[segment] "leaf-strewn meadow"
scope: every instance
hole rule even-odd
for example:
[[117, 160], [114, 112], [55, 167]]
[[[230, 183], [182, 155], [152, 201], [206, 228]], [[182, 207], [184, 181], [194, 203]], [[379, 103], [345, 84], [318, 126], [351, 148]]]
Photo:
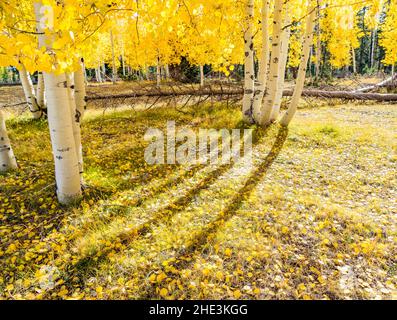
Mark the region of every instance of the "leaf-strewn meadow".
[[83, 141], [85, 162], [85, 182], [84, 197], [80, 204], [70, 207], [60, 207], [55, 196], [54, 171], [46, 120], [36, 121], [21, 117], [9, 119], [7, 124], [20, 169], [0, 177], [0, 298], [61, 299], [348, 299], [397, 298], [397, 206], [396, 105], [350, 104], [301, 109], [287, 132], [276, 124], [265, 130], [254, 127], [254, 161], [252, 169], [242, 161], [228, 165], [147, 165], [143, 156], [146, 144], [142, 137], [148, 127], [164, 128], [167, 119], [175, 119], [179, 127], [202, 128], [242, 128], [240, 109], [222, 104], [207, 104], [185, 114], [169, 108], [158, 108], [144, 112], [129, 110], [88, 111], [83, 123]]

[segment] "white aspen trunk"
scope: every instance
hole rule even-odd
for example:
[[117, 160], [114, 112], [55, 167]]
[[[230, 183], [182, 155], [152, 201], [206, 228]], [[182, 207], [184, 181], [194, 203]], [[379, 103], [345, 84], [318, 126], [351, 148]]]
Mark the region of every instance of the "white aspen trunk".
[[145, 69], [146, 73], [145, 71], [146, 80], [149, 81], [150, 79], [150, 67], [147, 66]]
[[200, 70], [200, 87], [203, 87], [204, 85], [204, 80], [205, 82], [204, 75], [204, 66], [202, 65], [199, 66]]
[[280, 111], [283, 93], [286, 67], [288, 56], [290, 33], [291, 31], [289, 25], [291, 22], [288, 9], [287, 7], [285, 18], [285, 25], [288, 26], [286, 29], [283, 29], [282, 38], [281, 45], [280, 43], [281, 48], [280, 57], [281, 57], [279, 65], [279, 78], [276, 97], [274, 102], [274, 106], [271, 114], [270, 121], [273, 122], [277, 120]]
[[375, 53], [376, 41], [377, 28], [375, 27], [376, 28], [372, 31], [371, 44], [370, 62], [370, 64], [371, 70], [374, 66], [374, 57]]
[[[55, 175], [58, 199], [61, 204], [69, 204], [74, 202], [81, 197], [81, 189], [79, 169], [73, 132], [73, 126], [68, 94], [67, 81], [65, 74], [43, 73], [45, 86], [45, 95], [47, 103], [47, 110], [48, 121], [55, 167]], [[35, 12], [37, 20], [41, 21], [42, 17], [41, 2], [35, 2]], [[53, 41], [53, 36], [46, 34], [43, 40], [50, 48]]]
[[42, 72], [38, 72], [38, 80], [36, 90], [36, 95], [37, 103], [40, 108], [40, 109], [45, 110], [46, 108], [45, 101], [45, 97], [44, 93], [45, 89], [44, 82], [44, 78]]
[[[38, 74], [38, 80], [36, 90], [36, 98], [38, 106], [43, 110], [47, 109], [46, 105], [45, 96], [45, 89], [43, 73], [39, 71]], [[38, 49], [40, 49], [45, 46], [44, 31], [42, 27], [43, 27], [39, 20], [37, 20], [36, 23], [36, 31], [38, 34]], [[34, 11], [37, 16], [41, 14], [40, 13], [41, 4], [37, 2], [35, 2], [33, 6], [34, 6]]]
[[[84, 183], [82, 173], [83, 175], [83, 159], [82, 155], [81, 134], [81, 123], [80, 125], [81, 117], [81, 112], [77, 108], [77, 103], [74, 90], [75, 86], [74, 79], [74, 74], [66, 74], [68, 99], [69, 103], [71, 119], [74, 139], [75, 143], [75, 150], [78, 163], [80, 178], [81, 186]], [[82, 77], [79, 74], [78, 78]], [[81, 101], [78, 102], [81, 103]]]
[[106, 67], [105, 63], [101, 63], [100, 72], [101, 70], [102, 74], [100, 74], [101, 82], [106, 82]]
[[247, 0], [246, 11], [247, 27], [244, 34], [244, 52], [245, 56], [244, 65], [245, 69], [244, 86], [244, 94], [242, 103], [243, 122], [251, 123], [253, 119], [252, 105], [253, 105], [255, 79], [254, 66], [254, 59], [253, 36], [253, 27], [254, 5], [254, 0]]
[[352, 48], [352, 59], [353, 69], [353, 73], [356, 74], [357, 72], [356, 62], [355, 51], [353, 47]]
[[303, 89], [305, 80], [311, 45], [313, 40], [313, 29], [315, 17], [315, 10], [311, 10], [309, 6], [309, 12], [311, 12], [306, 19], [306, 28], [303, 41], [303, 46], [302, 55], [299, 67], [298, 74], [294, 91], [291, 102], [286, 112], [283, 116], [280, 122], [282, 126], [288, 126], [293, 117], [296, 112], [299, 101], [302, 94]]
[[110, 32], [111, 49], [112, 55], [112, 83], [115, 84], [116, 82], [117, 72], [115, 58], [115, 51], [114, 44], [113, 33], [111, 30]]
[[272, 45], [271, 58], [269, 68], [269, 76], [267, 82], [267, 87], [265, 92], [264, 103], [263, 107], [260, 112], [259, 119], [259, 124], [263, 125], [267, 125], [270, 123], [270, 119], [277, 93], [279, 77], [279, 72], [280, 56], [281, 46], [280, 46], [282, 30], [282, 17], [283, 10], [284, 0], [275, 0], [274, 11], [273, 26]]
[[318, 79], [319, 79], [320, 73], [321, 53], [321, 42], [319, 26], [318, 24], [317, 41], [316, 48], [316, 52], [315, 57], [316, 55], [315, 72], [315, 78]]
[[0, 109], [0, 172], [8, 172], [6, 171], [17, 169], [17, 163], [11, 145], [7, 132], [4, 115], [2, 111]]
[[270, 4], [270, 0], [263, 0], [262, 5], [262, 19], [261, 23], [262, 39], [262, 50], [260, 58], [259, 65], [257, 84], [255, 88], [254, 98], [253, 105], [253, 114], [255, 122], [259, 122], [259, 115], [262, 105], [264, 94], [266, 88], [266, 84], [268, 71], [270, 49], [269, 42], [269, 32], [268, 25]]
[[88, 84], [88, 79], [87, 70], [85, 66], [84, 60], [82, 57], [82, 64], [84, 79], [84, 83], [86, 87]]
[[84, 78], [85, 71], [84, 62], [82, 58], [80, 64], [80, 69], [74, 72], [74, 92], [76, 105], [76, 109], [80, 120], [83, 118], [85, 110], [86, 110], [86, 98], [85, 77]]
[[161, 73], [160, 64], [160, 60], [158, 57], [157, 61], [156, 70], [156, 77], [157, 87], [160, 87], [161, 81]]
[[34, 119], [39, 119], [42, 115], [42, 111], [39, 106], [36, 99], [35, 92], [32, 81], [29, 74], [26, 70], [24, 66], [20, 63], [19, 73], [21, 82], [26, 100], [27, 103]]
[[122, 41], [122, 67], [123, 76], [125, 77], [126, 75], [126, 71], [125, 58], [125, 54], [124, 41]]
[[165, 66], [165, 71], [166, 79], [169, 79], [170, 77], [169, 65], [167, 63]]
[[72, 115], [70, 110], [67, 83], [65, 74], [59, 75], [44, 73], [44, 77], [46, 88], [46, 98], [48, 106], [48, 120], [55, 166], [55, 174], [57, 189], [57, 194], [59, 202], [63, 204], [69, 204], [81, 197], [81, 189], [79, 167], [74, 138], [73, 131]]

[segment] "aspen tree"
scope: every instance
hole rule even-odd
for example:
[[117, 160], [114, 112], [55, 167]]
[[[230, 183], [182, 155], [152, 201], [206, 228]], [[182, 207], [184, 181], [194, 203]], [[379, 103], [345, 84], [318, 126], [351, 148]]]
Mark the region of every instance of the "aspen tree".
[[34, 119], [39, 119], [42, 115], [42, 111], [38, 103], [35, 95], [35, 91], [33, 85], [30, 75], [25, 68], [22, 63], [20, 63], [19, 72], [20, 78], [26, 101], [29, 107], [30, 112], [31, 112]]
[[290, 27], [291, 20], [289, 11], [287, 6], [285, 13], [285, 20], [284, 18], [286, 28], [283, 29], [282, 34], [282, 39], [280, 45], [281, 50], [280, 51], [280, 55], [279, 72], [279, 77], [276, 97], [275, 98], [273, 109], [271, 114], [270, 121], [273, 122], [278, 118], [281, 106], [282, 99], [284, 86], [286, 66], [287, 65], [288, 51], [290, 35], [291, 30]]
[[45, 110], [46, 109], [45, 98], [45, 93], [44, 95], [45, 90], [43, 73], [42, 72], [38, 72], [38, 77], [36, 89], [36, 100], [38, 105], [41, 110]]
[[204, 85], [204, 69], [203, 65], [201, 65], [199, 66], [200, 72], [200, 87], [203, 87]]
[[0, 109], [0, 172], [8, 172], [6, 171], [17, 169], [17, 164], [11, 145], [10, 140], [8, 136], [3, 112]]
[[[81, 190], [79, 164], [76, 152], [76, 145], [73, 132], [73, 128], [72, 115], [69, 100], [67, 81], [65, 73], [57, 74], [54, 72], [44, 72], [45, 93], [47, 104], [47, 111], [50, 134], [55, 167], [55, 175], [58, 199], [61, 204], [68, 204], [72, 203], [81, 197]], [[44, 42], [48, 45], [47, 50], [52, 52], [51, 48], [55, 36], [52, 32], [52, 26], [49, 26], [49, 32], [46, 32]], [[41, 2], [36, 2], [35, 9], [36, 18], [42, 22]]]
[[262, 49], [260, 57], [258, 74], [257, 81], [255, 89], [253, 107], [254, 118], [257, 123], [259, 120], [259, 115], [262, 105], [264, 94], [266, 88], [266, 84], [268, 71], [270, 49], [269, 42], [269, 31], [268, 27], [270, 4], [270, 0], [262, 0], [261, 26], [262, 38]]
[[115, 56], [114, 40], [113, 33], [114, 32], [110, 31], [110, 40], [111, 44], [112, 62], [112, 83], [115, 84], [116, 82], [117, 72]]
[[244, 52], [245, 56], [244, 61], [245, 70], [244, 83], [244, 94], [243, 98], [242, 105], [243, 120], [248, 123], [252, 122], [253, 116], [252, 112], [252, 108], [254, 93], [255, 74], [254, 73], [254, 58], [253, 35], [253, 27], [254, 5], [254, 0], [247, 0], [246, 7], [246, 29], [244, 33]]
[[301, 97], [304, 85], [311, 46], [313, 39], [313, 29], [315, 17], [315, 11], [313, 7], [309, 5], [308, 10], [308, 14], [306, 20], [306, 28], [303, 41], [303, 46], [301, 60], [299, 67], [296, 83], [291, 101], [289, 106], [287, 110], [283, 116], [280, 122], [282, 126], [288, 126], [293, 117], [296, 112], [299, 101]]
[[268, 125], [270, 122], [270, 118], [273, 110], [274, 104], [277, 94], [279, 77], [279, 73], [280, 69], [279, 66], [281, 58], [280, 55], [281, 49], [282, 21], [284, 0], [275, 0], [274, 9], [273, 27], [271, 56], [269, 68], [269, 74], [267, 82], [267, 88], [265, 94], [263, 107], [261, 109], [259, 117], [259, 124], [264, 125]]

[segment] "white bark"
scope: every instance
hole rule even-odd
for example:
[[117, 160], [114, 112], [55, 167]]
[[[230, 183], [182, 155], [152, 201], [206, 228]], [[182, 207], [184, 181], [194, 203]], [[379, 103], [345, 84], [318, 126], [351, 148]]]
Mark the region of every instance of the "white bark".
[[284, 0], [275, 0], [274, 11], [273, 26], [272, 43], [272, 47], [270, 63], [269, 68], [269, 76], [267, 82], [267, 86], [264, 99], [264, 104], [259, 114], [259, 123], [262, 125], [266, 125], [270, 123], [270, 119], [277, 93], [279, 77], [279, 70], [280, 58], [281, 46], [280, 46], [282, 30], [282, 16], [283, 10]]
[[55, 166], [55, 174], [57, 189], [58, 200], [63, 204], [68, 204], [78, 199], [81, 195], [81, 191], [79, 167], [74, 138], [73, 131], [72, 115], [70, 110], [67, 83], [65, 74], [59, 75], [44, 73], [44, 77], [46, 88], [46, 97], [48, 108], [48, 120]]
[[259, 120], [259, 116], [262, 105], [266, 85], [268, 70], [270, 50], [269, 41], [269, 32], [268, 25], [270, 4], [270, 0], [263, 0], [262, 7], [262, 19], [261, 23], [262, 39], [262, 50], [259, 63], [259, 67], [257, 83], [255, 89], [253, 105], [253, 115], [256, 122], [260, 121]]
[[17, 169], [17, 164], [11, 145], [7, 132], [5, 123], [5, 119], [3, 114], [1, 110], [0, 111], [0, 172], [8, 172], [6, 171]]
[[246, 8], [246, 12], [247, 26], [244, 35], [244, 51], [245, 57], [244, 64], [245, 68], [244, 87], [244, 94], [242, 104], [243, 121], [250, 123], [253, 119], [253, 114], [252, 110], [254, 94], [255, 75], [254, 72], [254, 59], [253, 36], [253, 27], [254, 5], [254, 0], [247, 0]]
[[[36, 90], [36, 97], [38, 106], [43, 110], [45, 110], [46, 109], [45, 92], [44, 80], [43, 73], [39, 71], [38, 74], [38, 80]], [[38, 34], [38, 48], [40, 49], [45, 46], [45, 39], [43, 33], [44, 31], [40, 22], [37, 18], [36, 25], [36, 30]], [[41, 3], [35, 1], [34, 6], [34, 11], [36, 16], [39, 16], [40, 14]]]
[[85, 70], [83, 58], [80, 63], [80, 69], [74, 72], [74, 90], [76, 105], [76, 111], [77, 109], [79, 116], [80, 121], [84, 115], [84, 113], [86, 109], [86, 98], [85, 77]]
[[[81, 118], [81, 96], [80, 98], [81, 91], [79, 94], [79, 102], [80, 110], [77, 109], [77, 103], [75, 94], [75, 90], [74, 75], [70, 74], [66, 74], [67, 85], [67, 89], [71, 120], [72, 123], [73, 135], [75, 143], [75, 149], [76, 155], [78, 162], [79, 171], [81, 184], [84, 183], [82, 175], [83, 175], [83, 161], [81, 139], [81, 122], [80, 124]], [[79, 82], [81, 81], [80, 76], [82, 75], [78, 75]], [[79, 83], [79, 89], [81, 89], [81, 83]], [[82, 73], [81, 71], [76, 73]]]
[[161, 81], [161, 71], [160, 60], [158, 57], [157, 61], [156, 70], [156, 82], [158, 87], [160, 87]]
[[355, 74], [357, 73], [356, 60], [355, 54], [355, 50], [352, 46], [351, 52], [352, 56], [353, 69], [353, 73]]
[[44, 90], [45, 92], [44, 79], [42, 72], [38, 72], [38, 80], [36, 90], [36, 95], [37, 103], [41, 110], [46, 109], [45, 99]]
[[98, 67], [95, 69], [96, 77], [97, 82], [102, 83], [102, 80], [100, 67]]
[[170, 77], [169, 65], [167, 63], [165, 66], [165, 74], [167, 79], [171, 78]]
[[204, 69], [203, 65], [201, 65], [199, 66], [200, 70], [200, 86], [203, 87], [204, 85]]
[[[81, 197], [81, 189], [79, 167], [76, 151], [73, 129], [72, 115], [70, 110], [66, 74], [44, 73], [45, 93], [47, 104], [47, 110], [48, 121], [55, 167], [55, 175], [58, 199], [61, 204], [68, 204], [72, 203]], [[36, 20], [41, 21], [42, 15], [40, 8], [41, 2], [37, 2], [35, 5]], [[46, 34], [44, 41], [51, 50], [53, 35]]]
[[279, 65], [279, 77], [277, 91], [273, 109], [271, 114], [270, 121], [273, 122], [277, 120], [280, 111], [283, 93], [285, 77], [286, 66], [288, 57], [288, 53], [290, 34], [291, 31], [289, 25], [291, 21], [288, 10], [286, 10], [285, 19], [285, 25], [288, 26], [285, 30], [283, 28], [280, 54], [281, 59]]
[[20, 64], [19, 71], [21, 83], [22, 85], [26, 101], [28, 105], [34, 119], [39, 119], [42, 115], [42, 111], [39, 106], [36, 99], [35, 92], [32, 81], [29, 74], [21, 62]]
[[115, 57], [115, 51], [114, 44], [113, 33], [111, 30], [110, 32], [111, 49], [112, 55], [112, 83], [114, 84], [116, 83], [117, 71]]
[[293, 117], [296, 112], [299, 101], [302, 94], [303, 89], [305, 80], [311, 45], [313, 40], [313, 29], [315, 17], [315, 11], [309, 7], [309, 12], [311, 12], [306, 19], [306, 28], [304, 36], [303, 43], [302, 55], [299, 67], [298, 74], [294, 91], [291, 102], [286, 112], [282, 118], [280, 122], [282, 126], [288, 126]]

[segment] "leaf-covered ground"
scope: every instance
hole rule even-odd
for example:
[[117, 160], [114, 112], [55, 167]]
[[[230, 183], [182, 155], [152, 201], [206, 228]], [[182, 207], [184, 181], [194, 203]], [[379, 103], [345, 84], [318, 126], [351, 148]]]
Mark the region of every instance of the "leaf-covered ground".
[[275, 125], [266, 130], [257, 129], [255, 133], [253, 167], [247, 166], [244, 160], [231, 165], [149, 166], [144, 162], [143, 153], [146, 145], [142, 137], [148, 127], [164, 127], [167, 119], [175, 119], [178, 125], [187, 127], [240, 128], [240, 110], [222, 105], [199, 107], [190, 115], [178, 112], [173, 109], [156, 109], [145, 112], [126, 111], [102, 113], [89, 111], [83, 126], [86, 189], [81, 204], [70, 209], [58, 206], [54, 193], [53, 168], [47, 124], [24, 119], [12, 119], [7, 124], [21, 170], [0, 177], [0, 298], [63, 299], [157, 298], [176, 299], [297, 299], [397, 298], [397, 238], [396, 105], [351, 105], [301, 109], [287, 133]]

